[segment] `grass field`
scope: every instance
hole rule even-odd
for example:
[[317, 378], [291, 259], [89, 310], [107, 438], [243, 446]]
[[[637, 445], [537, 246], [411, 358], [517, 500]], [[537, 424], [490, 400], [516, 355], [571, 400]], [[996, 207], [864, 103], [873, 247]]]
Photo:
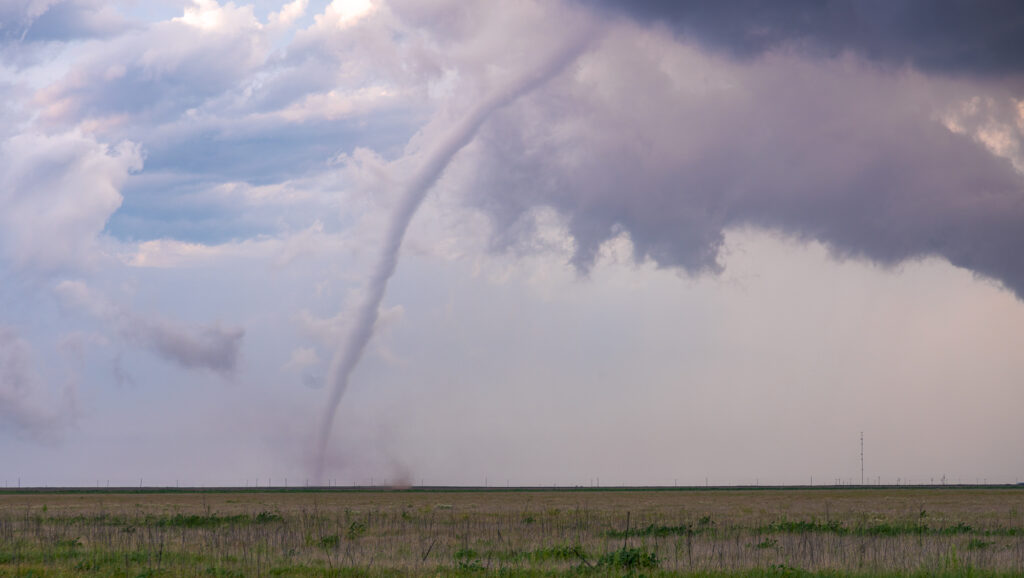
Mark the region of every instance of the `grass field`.
[[719, 490], [709, 489], [511, 491], [350, 491], [11, 491], [0, 494], [0, 576], [304, 576], [497, 575], [522, 576], [574, 575], [801, 576], [1024, 576], [1024, 488], [853, 489]]

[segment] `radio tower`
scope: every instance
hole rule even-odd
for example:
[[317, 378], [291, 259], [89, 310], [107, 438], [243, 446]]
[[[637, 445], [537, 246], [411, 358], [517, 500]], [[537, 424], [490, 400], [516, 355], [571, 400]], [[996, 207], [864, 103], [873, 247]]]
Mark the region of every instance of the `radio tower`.
[[861, 485], [864, 486], [864, 441], [863, 430], [860, 434], [860, 455], [861, 477]]

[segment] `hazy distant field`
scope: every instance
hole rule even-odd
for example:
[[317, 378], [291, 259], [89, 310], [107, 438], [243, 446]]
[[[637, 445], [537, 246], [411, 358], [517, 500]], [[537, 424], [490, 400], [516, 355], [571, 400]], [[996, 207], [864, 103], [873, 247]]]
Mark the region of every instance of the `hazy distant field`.
[[926, 576], [1024, 575], [1024, 488], [964, 489], [898, 489], [582, 491], [344, 491], [130, 492], [0, 493], [0, 576], [100, 575], [105, 576], [305, 576], [495, 574], [536, 576], [565, 574], [602, 575], [797, 576], [812, 574], [835, 576], [911, 575]]

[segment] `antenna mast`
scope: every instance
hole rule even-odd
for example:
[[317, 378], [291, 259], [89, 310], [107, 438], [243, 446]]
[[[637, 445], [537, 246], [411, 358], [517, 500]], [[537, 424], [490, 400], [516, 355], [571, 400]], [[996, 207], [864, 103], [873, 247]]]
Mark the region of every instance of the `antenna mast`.
[[864, 441], [863, 430], [860, 433], [860, 455], [861, 477], [861, 485], [864, 486]]

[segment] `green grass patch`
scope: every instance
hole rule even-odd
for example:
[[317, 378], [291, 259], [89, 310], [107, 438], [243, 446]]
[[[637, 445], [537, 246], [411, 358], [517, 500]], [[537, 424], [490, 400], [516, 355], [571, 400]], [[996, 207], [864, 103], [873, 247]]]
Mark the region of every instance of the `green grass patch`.
[[608, 568], [616, 570], [627, 570], [631, 571], [649, 569], [656, 569], [659, 565], [659, 560], [656, 554], [650, 551], [645, 547], [624, 547], [619, 549], [605, 554], [598, 559], [597, 566], [601, 568]]
[[919, 535], [942, 536], [972, 534], [997, 535], [1007, 535], [1012, 536], [1024, 533], [1015, 528], [996, 530], [979, 531], [962, 521], [954, 525], [936, 527], [917, 522], [885, 523], [848, 527], [837, 520], [822, 522], [815, 520], [792, 520], [782, 519], [757, 528], [762, 533], [830, 533], [840, 535], [867, 536], [886, 536]]
[[627, 530], [610, 530], [605, 534], [611, 538], [644, 537], [660, 537], [686, 535], [693, 535], [709, 531], [709, 528], [702, 528], [687, 524], [674, 526], [650, 524], [644, 527], [630, 528]]
[[220, 515], [216, 514], [200, 515], [193, 514], [189, 515], [177, 514], [170, 516], [147, 516], [138, 524], [144, 526], [190, 528], [212, 528], [231, 525], [237, 525], [264, 524], [282, 521], [281, 515], [265, 511], [252, 515], [247, 514], [229, 515]]
[[839, 520], [830, 520], [826, 522], [819, 522], [816, 520], [797, 520], [793, 521], [785, 519], [781, 519], [759, 528], [759, 532], [768, 533], [801, 533], [824, 532], [839, 534], [846, 534], [848, 531]]

